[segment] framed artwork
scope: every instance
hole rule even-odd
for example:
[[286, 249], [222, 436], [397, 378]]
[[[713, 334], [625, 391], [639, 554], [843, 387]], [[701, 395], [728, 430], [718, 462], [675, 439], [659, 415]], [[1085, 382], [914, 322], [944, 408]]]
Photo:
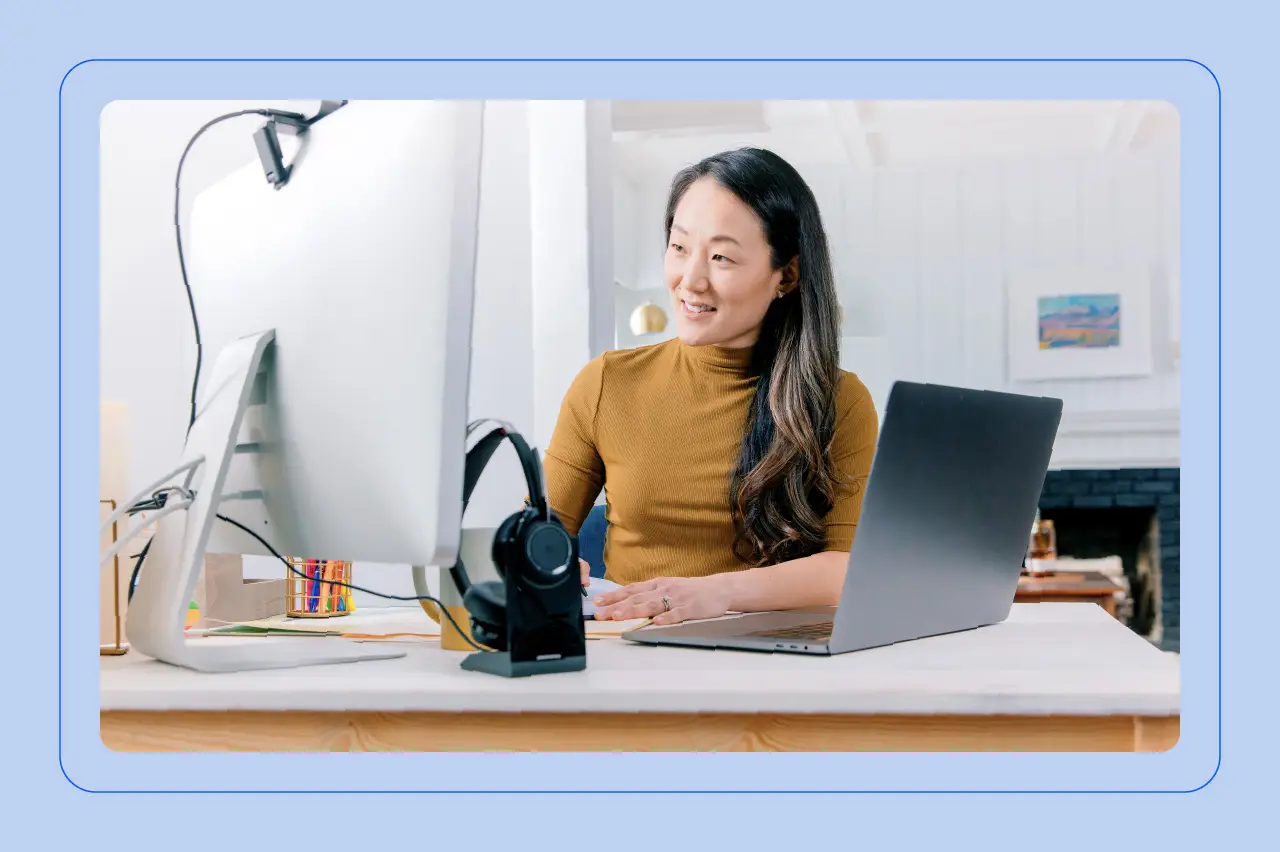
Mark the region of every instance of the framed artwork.
[[1008, 279], [1007, 335], [1009, 378], [1015, 381], [1100, 378], [1150, 375], [1152, 368], [1152, 309], [1149, 276], [1142, 270], [1108, 267], [1093, 267], [1023, 272]]

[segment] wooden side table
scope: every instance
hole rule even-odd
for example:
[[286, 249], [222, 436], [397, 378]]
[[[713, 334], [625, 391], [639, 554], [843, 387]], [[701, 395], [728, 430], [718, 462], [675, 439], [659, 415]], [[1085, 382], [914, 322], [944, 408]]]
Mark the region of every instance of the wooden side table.
[[1016, 603], [1067, 602], [1096, 603], [1113, 617], [1117, 615], [1115, 594], [1124, 592], [1124, 588], [1105, 575], [1097, 572], [1083, 571], [1067, 571], [1044, 577], [1020, 576], [1015, 599]]

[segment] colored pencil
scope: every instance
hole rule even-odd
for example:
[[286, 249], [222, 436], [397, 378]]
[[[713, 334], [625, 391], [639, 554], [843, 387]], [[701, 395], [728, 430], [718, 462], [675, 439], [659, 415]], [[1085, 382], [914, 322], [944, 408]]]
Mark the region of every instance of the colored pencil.
[[332, 608], [332, 599], [334, 587], [332, 583], [334, 579], [335, 563], [329, 560], [325, 560], [323, 564], [323, 581], [321, 589], [321, 593], [322, 603], [320, 612], [329, 612]]
[[332, 563], [332, 572], [331, 579], [335, 582], [331, 585], [329, 609], [335, 612], [339, 611], [339, 602], [341, 597], [342, 587], [338, 584], [343, 582], [343, 572], [342, 568], [343, 564], [340, 560]]
[[306, 608], [308, 612], [316, 612], [318, 605], [319, 577], [319, 568], [317, 560], [313, 559], [308, 559], [308, 575], [311, 579], [307, 586], [307, 606]]

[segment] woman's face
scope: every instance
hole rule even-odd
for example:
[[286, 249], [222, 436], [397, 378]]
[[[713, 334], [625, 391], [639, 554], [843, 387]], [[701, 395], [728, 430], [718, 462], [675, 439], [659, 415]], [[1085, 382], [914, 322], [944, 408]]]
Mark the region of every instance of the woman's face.
[[671, 293], [678, 337], [689, 345], [713, 344], [728, 348], [741, 348], [754, 345], [770, 303], [789, 288], [795, 267], [775, 271], [771, 265], [771, 250], [761, 225], [751, 208], [712, 178], [704, 177], [691, 184], [676, 208], [664, 262], [664, 274]]

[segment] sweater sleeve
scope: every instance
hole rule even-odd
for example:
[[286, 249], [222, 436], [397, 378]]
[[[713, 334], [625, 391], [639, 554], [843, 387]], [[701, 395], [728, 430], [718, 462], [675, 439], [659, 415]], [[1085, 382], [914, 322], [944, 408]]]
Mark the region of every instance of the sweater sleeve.
[[825, 518], [827, 540], [825, 551], [847, 552], [851, 549], [862, 507], [863, 497], [878, 439], [879, 420], [869, 391], [855, 374], [842, 373], [838, 396], [838, 415], [831, 450], [831, 456], [838, 479], [835, 490], [833, 506]]
[[604, 483], [604, 465], [597, 446], [595, 424], [596, 414], [603, 389], [604, 356], [599, 356], [587, 364], [575, 378], [563, 400], [552, 437], [544, 456], [544, 474], [550, 505], [571, 535], [575, 535], [592, 507]]

